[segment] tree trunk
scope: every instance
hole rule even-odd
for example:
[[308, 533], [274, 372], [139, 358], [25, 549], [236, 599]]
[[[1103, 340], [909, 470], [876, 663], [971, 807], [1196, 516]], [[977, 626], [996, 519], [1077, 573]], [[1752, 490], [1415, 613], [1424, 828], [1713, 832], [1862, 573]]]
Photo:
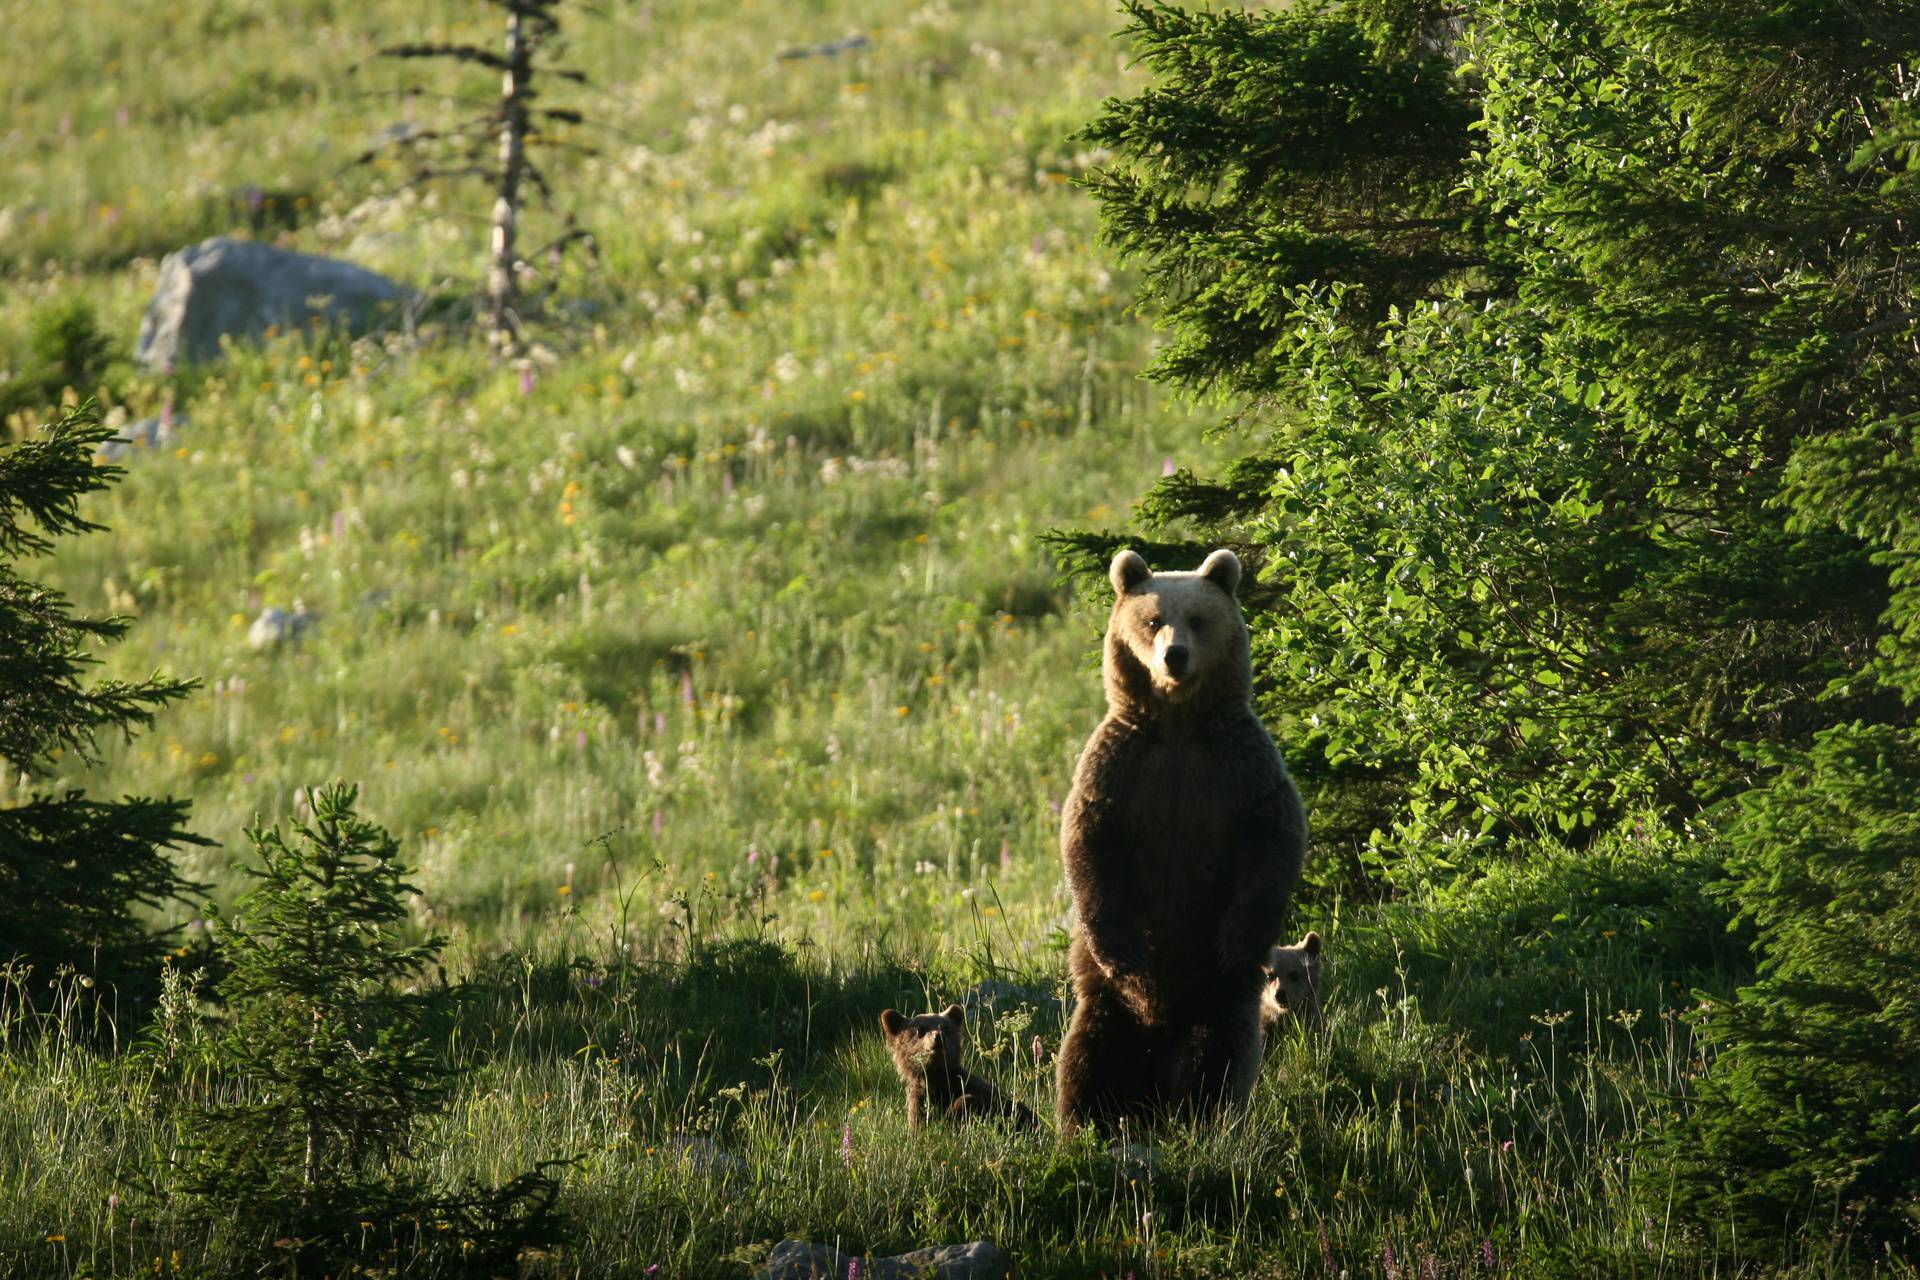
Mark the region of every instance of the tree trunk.
[[505, 351], [517, 345], [518, 331], [515, 243], [520, 184], [523, 174], [528, 91], [531, 74], [531, 50], [520, 9], [509, 8], [507, 35], [507, 67], [504, 73], [500, 119], [500, 166], [492, 229], [492, 252], [488, 283], [489, 325], [490, 340]]

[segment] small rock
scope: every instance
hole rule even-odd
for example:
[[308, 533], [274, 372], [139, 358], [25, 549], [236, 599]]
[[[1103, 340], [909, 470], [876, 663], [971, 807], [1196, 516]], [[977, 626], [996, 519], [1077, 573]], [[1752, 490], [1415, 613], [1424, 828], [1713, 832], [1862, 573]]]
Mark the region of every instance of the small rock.
[[1133, 1143], [1115, 1144], [1107, 1152], [1123, 1170], [1131, 1176], [1152, 1178], [1157, 1172], [1159, 1161], [1158, 1153], [1146, 1145]]
[[1062, 1007], [1060, 999], [1049, 991], [996, 980], [986, 980], [976, 984], [962, 995], [962, 1003], [970, 1010], [984, 1010], [997, 1013], [1024, 1006], [1058, 1015]]
[[832, 58], [848, 52], [856, 52], [867, 48], [873, 43], [867, 35], [856, 33], [840, 39], [811, 45], [788, 48], [778, 54], [779, 60], [793, 60], [813, 58]]
[[124, 426], [116, 435], [101, 443], [98, 450], [99, 456], [110, 461], [118, 461], [127, 457], [136, 445], [154, 449], [171, 446], [177, 438], [179, 430], [186, 425], [186, 417], [165, 413], [137, 420]]
[[280, 249], [251, 240], [214, 237], [167, 255], [161, 264], [158, 284], [142, 321], [134, 360], [147, 368], [165, 369], [219, 357], [222, 337], [247, 338], [261, 336], [273, 325], [286, 332], [304, 331], [315, 318], [357, 332], [397, 309], [410, 296], [406, 289], [383, 276], [347, 262]]
[[320, 616], [297, 601], [294, 609], [289, 611], [274, 607], [265, 608], [249, 627], [248, 638], [250, 646], [256, 650], [274, 647], [286, 642], [297, 642], [316, 625]]
[[766, 1268], [754, 1280], [847, 1280], [851, 1266], [858, 1262], [858, 1280], [1006, 1280], [1014, 1274], [1011, 1257], [989, 1241], [930, 1247], [887, 1258], [845, 1254], [828, 1246], [787, 1239], [774, 1248]]
[[745, 1162], [738, 1157], [722, 1149], [711, 1138], [676, 1135], [670, 1142], [671, 1147], [684, 1162], [696, 1173], [726, 1177], [745, 1170]]

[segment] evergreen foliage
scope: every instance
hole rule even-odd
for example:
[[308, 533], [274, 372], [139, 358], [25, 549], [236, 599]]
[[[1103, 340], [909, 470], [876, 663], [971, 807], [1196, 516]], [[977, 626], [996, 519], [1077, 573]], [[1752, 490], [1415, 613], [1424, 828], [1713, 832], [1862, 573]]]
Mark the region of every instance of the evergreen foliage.
[[110, 485], [121, 469], [94, 463], [95, 450], [110, 434], [89, 405], [72, 409], [37, 434], [0, 451], [0, 704], [0, 767], [19, 776], [0, 785], [0, 898], [12, 905], [0, 960], [22, 961], [47, 975], [69, 968], [89, 979], [145, 991], [156, 979], [164, 942], [144, 916], [192, 887], [172, 862], [171, 851], [208, 842], [186, 830], [187, 802], [136, 797], [104, 802], [74, 790], [47, 793], [34, 785], [65, 754], [89, 758], [99, 735], [149, 725], [159, 708], [186, 695], [194, 683], [157, 676], [141, 681], [87, 680], [96, 659], [89, 648], [122, 638], [130, 623], [124, 618], [93, 619], [75, 616], [67, 597], [20, 576], [18, 562], [50, 552], [56, 538], [100, 528], [78, 514], [81, 499]]
[[1709, 1001], [1701, 1022], [1719, 1053], [1686, 1120], [1667, 1140], [1679, 1200], [1703, 1219], [1733, 1218], [1746, 1239], [1764, 1239], [1783, 1223], [1800, 1223], [1893, 1246], [1910, 1258], [1920, 1257], [1920, 928], [1920, 736], [1909, 729], [1852, 724], [1825, 731], [1809, 751], [1776, 754], [1781, 771], [1770, 786], [1743, 798], [1731, 830], [1732, 858], [1720, 893], [1740, 908], [1757, 932], [1762, 962], [1759, 980], [1730, 999]]
[[0, 418], [23, 408], [32, 408], [56, 402], [64, 389], [71, 388], [85, 394], [104, 371], [112, 355], [112, 343], [100, 329], [93, 307], [78, 297], [53, 301], [36, 308], [29, 321], [26, 366], [11, 378], [0, 382]]
[[[1875, 487], [1894, 491], [1920, 394], [1914, 283], [1900, 265], [1920, 203], [1894, 121], [1920, 49], [1920, 17], [1905, 6], [1807, 2], [1758, 18], [1716, 1], [1612, 4], [1500, 0], [1455, 7], [1351, 3], [1265, 15], [1185, 13], [1142, 0], [1128, 7], [1154, 87], [1109, 105], [1089, 133], [1116, 157], [1092, 183], [1110, 237], [1145, 270], [1145, 295], [1172, 335], [1154, 374], [1174, 385], [1231, 397], [1256, 450], [1219, 477], [1172, 476], [1145, 503], [1146, 520], [1199, 546], [1225, 536], [1264, 560], [1256, 648], [1266, 698], [1319, 800], [1388, 863], [1454, 861], [1545, 832], [1580, 840], [1644, 805], [1683, 823], [1760, 776], [1744, 744], [1806, 744], [1819, 729], [1854, 720], [1907, 723], [1902, 691], [1877, 673], [1874, 654], [1908, 609], [1895, 523], [1833, 519]], [[1063, 541], [1093, 561], [1120, 539], [1090, 533]]]
[[218, 986], [232, 1017], [219, 1058], [238, 1078], [238, 1096], [192, 1119], [193, 1151], [182, 1179], [190, 1197], [217, 1219], [233, 1212], [232, 1228], [312, 1266], [348, 1261], [396, 1267], [409, 1274], [470, 1270], [483, 1273], [509, 1266], [521, 1247], [553, 1244], [555, 1182], [541, 1169], [499, 1187], [445, 1195], [430, 1189], [411, 1161], [410, 1137], [417, 1120], [443, 1102], [451, 1082], [425, 1029], [430, 997], [418, 988], [441, 948], [440, 939], [407, 940], [406, 869], [391, 835], [356, 815], [357, 788], [336, 784], [309, 792], [313, 817], [286, 840], [278, 828], [249, 830], [258, 880], [221, 931], [229, 973]]
[[[1650, 818], [1725, 854], [1719, 906], [1753, 931], [1758, 982], [1704, 1014], [1713, 1065], [1666, 1143], [1680, 1204], [1752, 1242], [1804, 1225], [1912, 1253], [1920, 1198], [1915, 956], [1920, 953], [1920, 727], [1920, 474], [1912, 448], [1920, 414], [1920, 299], [1905, 263], [1920, 210], [1919, 11], [1906, 4], [1812, 0], [1758, 7], [1717, 0], [1475, 0], [1462, 6], [1355, 0], [1269, 14], [1193, 13], [1133, 0], [1131, 31], [1156, 82], [1138, 97], [1110, 102], [1089, 133], [1116, 157], [1091, 183], [1112, 241], [1137, 262], [1171, 337], [1153, 376], [1231, 401], [1253, 451], [1218, 477], [1172, 476], [1142, 506], [1147, 525], [1190, 549], [1236, 540], [1259, 560], [1255, 651], [1266, 699], [1313, 801], [1324, 848], [1365, 847], [1349, 878], [1413, 880], [1562, 839], [1578, 848]], [[1090, 570], [1122, 539], [1092, 532], [1058, 538]]]

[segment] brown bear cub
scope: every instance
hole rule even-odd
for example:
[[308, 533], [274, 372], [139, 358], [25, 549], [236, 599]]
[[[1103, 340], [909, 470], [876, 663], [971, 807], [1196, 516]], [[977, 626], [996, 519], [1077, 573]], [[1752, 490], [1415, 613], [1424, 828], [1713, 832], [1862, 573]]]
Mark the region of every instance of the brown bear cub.
[[1136, 552], [1122, 551], [1109, 570], [1116, 596], [1104, 644], [1107, 716], [1084, 747], [1063, 815], [1062, 856], [1078, 919], [1068, 953], [1076, 1005], [1057, 1061], [1061, 1128], [1244, 1105], [1264, 1051], [1260, 1014], [1270, 950], [1277, 940], [1304, 857], [1307, 824], [1301, 800], [1277, 750], [1253, 710], [1248, 633], [1236, 595], [1242, 567], [1231, 551], [1217, 550], [1194, 572], [1154, 573]]
[[1261, 1005], [1261, 1025], [1263, 1036], [1270, 1039], [1279, 1027], [1294, 1020], [1308, 1027], [1319, 1027], [1322, 1022], [1320, 993], [1323, 977], [1322, 939], [1317, 932], [1309, 932], [1298, 944], [1272, 947], [1266, 967], [1266, 978]]
[[1005, 1095], [988, 1081], [960, 1066], [966, 1038], [963, 1007], [955, 1003], [940, 1013], [907, 1017], [890, 1008], [879, 1016], [896, 1068], [907, 1088], [909, 1124], [914, 1130], [922, 1129], [930, 1105], [934, 1115], [954, 1122], [980, 1116], [1004, 1118], [1023, 1128], [1038, 1123], [1032, 1111], [1017, 1100]]

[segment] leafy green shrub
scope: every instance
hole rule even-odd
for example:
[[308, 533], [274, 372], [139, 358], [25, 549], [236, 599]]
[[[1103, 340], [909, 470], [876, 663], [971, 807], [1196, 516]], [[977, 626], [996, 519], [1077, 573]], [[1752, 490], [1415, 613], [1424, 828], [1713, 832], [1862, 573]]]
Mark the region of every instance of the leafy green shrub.
[[[36, 437], [0, 450], [0, 608], [0, 778], [0, 879], [0, 898], [10, 904], [0, 962], [20, 961], [49, 977], [61, 970], [133, 992], [148, 991], [156, 981], [164, 943], [144, 915], [195, 886], [181, 877], [169, 854], [174, 848], [209, 843], [185, 829], [186, 801], [136, 798], [102, 802], [74, 789], [53, 795], [31, 787], [67, 752], [90, 758], [98, 735], [149, 725], [158, 709], [186, 695], [193, 683], [157, 677], [143, 681], [85, 680], [93, 644], [118, 640], [128, 631], [128, 620], [76, 618], [66, 597], [17, 575], [16, 561], [50, 552], [55, 537], [99, 529], [78, 514], [82, 497], [108, 487], [121, 470], [94, 464], [93, 452], [108, 435], [90, 405], [69, 411]], [[9, 784], [14, 773], [27, 779], [24, 795], [13, 792]]]
[[[1759, 15], [1721, 1], [1483, 0], [1455, 7], [1356, 0], [1266, 13], [1195, 12], [1134, 0], [1131, 30], [1154, 84], [1108, 107], [1088, 132], [1116, 158], [1090, 180], [1109, 239], [1144, 269], [1145, 295], [1172, 332], [1153, 373], [1175, 386], [1233, 396], [1251, 454], [1216, 477], [1171, 476], [1143, 506], [1146, 523], [1188, 543], [1186, 565], [1220, 539], [1246, 547], [1269, 594], [1251, 596], [1263, 695], [1314, 802], [1373, 847], [1366, 875], [1447, 871], [1547, 835], [1580, 843], [1635, 812], [1677, 825], [1754, 784], [1750, 743], [1798, 743], [1849, 719], [1910, 724], [1910, 710], [1867, 676], [1906, 563], [1910, 518], [1835, 521], [1910, 455], [1920, 378], [1910, 347], [1920, 312], [1902, 262], [1919, 193], [1897, 145], [1904, 68], [1920, 56], [1920, 19], [1909, 7], [1816, 0]], [[1084, 533], [1064, 540], [1092, 568], [1122, 538]]]
[[311, 791], [312, 823], [295, 825], [292, 843], [275, 828], [250, 830], [258, 881], [222, 932], [231, 970], [219, 985], [232, 1017], [220, 1057], [237, 1077], [238, 1097], [190, 1118], [193, 1151], [181, 1179], [190, 1200], [215, 1222], [225, 1221], [265, 1257], [280, 1250], [296, 1268], [352, 1262], [417, 1274], [499, 1270], [524, 1247], [549, 1245], [559, 1237], [553, 1207], [558, 1185], [541, 1169], [498, 1188], [443, 1194], [429, 1187], [407, 1157], [415, 1122], [443, 1102], [452, 1083], [425, 1028], [431, 998], [416, 988], [440, 952], [440, 939], [406, 940], [408, 884], [398, 845], [386, 831], [355, 816], [356, 788], [336, 785]]
[[36, 309], [29, 320], [28, 363], [14, 378], [0, 385], [0, 417], [24, 408], [33, 408], [54, 402], [70, 386], [85, 395], [104, 371], [112, 353], [112, 342], [100, 329], [95, 312], [85, 299], [74, 297], [51, 302]]

